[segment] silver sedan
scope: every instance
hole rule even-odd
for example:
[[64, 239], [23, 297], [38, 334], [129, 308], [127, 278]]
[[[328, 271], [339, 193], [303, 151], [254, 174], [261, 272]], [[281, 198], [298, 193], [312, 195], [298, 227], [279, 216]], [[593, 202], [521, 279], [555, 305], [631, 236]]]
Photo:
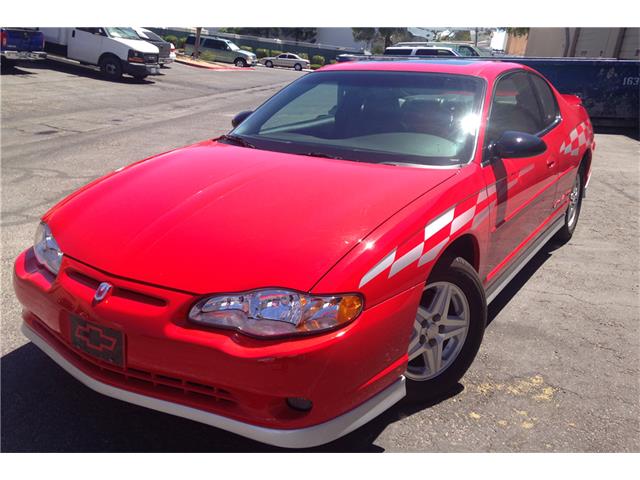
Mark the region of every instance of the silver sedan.
[[282, 67], [286, 67], [293, 68], [299, 71], [306, 68], [309, 68], [310, 64], [308, 60], [302, 58], [295, 54], [291, 53], [283, 53], [275, 57], [266, 57], [259, 60], [259, 62], [266, 66], [271, 68], [275, 66]]

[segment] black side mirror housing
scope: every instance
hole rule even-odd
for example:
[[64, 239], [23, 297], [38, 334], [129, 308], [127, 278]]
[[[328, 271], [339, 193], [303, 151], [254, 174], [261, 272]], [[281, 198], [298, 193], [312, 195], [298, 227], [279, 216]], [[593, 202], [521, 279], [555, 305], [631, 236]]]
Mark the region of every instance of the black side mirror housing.
[[491, 151], [492, 157], [505, 158], [520, 158], [531, 157], [542, 154], [546, 151], [547, 147], [546, 143], [540, 138], [534, 135], [523, 132], [513, 131], [505, 131], [499, 139], [491, 145]]
[[247, 117], [253, 113], [253, 111], [242, 111], [234, 116], [231, 122], [234, 128], [241, 124]]

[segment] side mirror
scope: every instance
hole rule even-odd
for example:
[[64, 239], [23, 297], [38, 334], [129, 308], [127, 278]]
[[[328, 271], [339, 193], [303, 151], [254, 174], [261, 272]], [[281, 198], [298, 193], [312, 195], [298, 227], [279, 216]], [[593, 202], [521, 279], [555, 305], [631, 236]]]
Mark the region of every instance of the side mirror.
[[515, 131], [505, 131], [499, 139], [491, 147], [491, 153], [493, 157], [506, 158], [517, 158], [532, 157], [544, 153], [547, 148], [546, 143], [539, 137], [527, 133]]
[[253, 113], [253, 111], [243, 111], [234, 116], [231, 122], [233, 127], [235, 128], [236, 127], [244, 121], [247, 117]]

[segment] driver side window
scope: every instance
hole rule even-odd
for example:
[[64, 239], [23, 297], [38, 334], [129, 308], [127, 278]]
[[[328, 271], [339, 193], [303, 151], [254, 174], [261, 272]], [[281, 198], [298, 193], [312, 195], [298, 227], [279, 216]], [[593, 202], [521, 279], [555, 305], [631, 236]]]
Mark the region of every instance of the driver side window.
[[500, 79], [495, 88], [487, 131], [489, 142], [496, 141], [506, 130], [517, 131], [533, 134], [540, 132], [545, 126], [540, 108], [527, 73], [523, 71], [509, 74]]

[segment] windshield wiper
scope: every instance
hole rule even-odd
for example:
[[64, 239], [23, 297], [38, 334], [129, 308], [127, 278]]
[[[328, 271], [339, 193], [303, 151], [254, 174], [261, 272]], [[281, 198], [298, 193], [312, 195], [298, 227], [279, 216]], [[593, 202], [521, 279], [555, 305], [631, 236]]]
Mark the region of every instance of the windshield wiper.
[[236, 144], [246, 148], [257, 148], [252, 144], [241, 137], [236, 135], [232, 135], [226, 134], [214, 139], [214, 141], [225, 140], [230, 142], [237, 143]]
[[341, 160], [344, 158], [342, 157], [325, 153], [321, 152], [307, 152], [303, 155], [322, 158], [337, 159]]

